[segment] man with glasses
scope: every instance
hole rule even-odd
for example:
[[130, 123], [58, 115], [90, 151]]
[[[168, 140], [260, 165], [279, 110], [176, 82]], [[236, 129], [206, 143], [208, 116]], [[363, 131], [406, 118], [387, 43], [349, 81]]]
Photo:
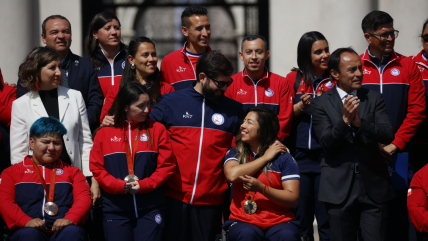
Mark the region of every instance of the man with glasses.
[[270, 52], [267, 48], [267, 43], [264, 37], [259, 35], [249, 35], [243, 39], [241, 50], [239, 54], [240, 59], [244, 62], [245, 69], [231, 77], [235, 80], [229, 89], [227, 89], [226, 96], [237, 101], [242, 103], [245, 110], [252, 106], [257, 106], [267, 108], [277, 114], [280, 124], [280, 130], [277, 137], [282, 141], [289, 135], [291, 124], [291, 119], [293, 107], [292, 92], [288, 87], [287, 82], [285, 78], [276, 74], [269, 72], [265, 65], [265, 61], [269, 58]]
[[158, 121], [165, 125], [170, 133], [173, 151], [177, 162], [176, 170], [166, 183], [164, 192], [167, 203], [164, 240], [192, 240], [211, 241], [215, 239], [215, 235], [221, 233], [222, 204], [227, 190], [227, 185], [223, 170], [223, 158], [231, 145], [234, 136], [240, 128], [244, 116], [242, 104], [224, 96], [225, 91], [232, 82], [231, 76], [234, 70], [231, 61], [218, 51], [211, 51], [200, 57], [196, 65], [196, 73], [197, 79], [193, 86], [166, 94], [153, 110], [150, 115], [150, 119]]
[[[366, 15], [362, 21], [362, 29], [369, 46], [365, 52], [361, 57], [363, 65], [364, 80], [363, 84], [365, 88], [375, 90], [383, 94], [388, 115], [395, 133], [395, 137], [391, 144], [383, 146], [384, 150], [392, 156], [393, 161], [389, 168], [397, 196], [391, 203], [390, 215], [388, 229], [388, 236], [387, 240], [408, 240], [409, 233], [408, 218], [406, 206], [407, 182], [408, 151], [411, 147], [410, 140], [422, 122], [425, 117], [425, 108], [426, 104], [425, 89], [420, 73], [414, 61], [395, 52], [394, 47], [395, 40], [398, 36], [399, 31], [394, 29], [392, 17], [387, 13], [380, 11], [373, 11]], [[401, 174], [401, 178], [396, 179], [393, 177], [397, 175]], [[393, 169], [395, 164], [397, 168], [400, 164], [401, 168]]]

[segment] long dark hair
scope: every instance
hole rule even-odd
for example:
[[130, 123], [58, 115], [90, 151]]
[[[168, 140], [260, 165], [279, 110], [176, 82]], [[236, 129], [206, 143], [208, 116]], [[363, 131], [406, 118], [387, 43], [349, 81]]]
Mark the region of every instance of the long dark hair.
[[[85, 54], [88, 54], [92, 63], [94, 64], [95, 68], [99, 68], [103, 66], [106, 62], [104, 57], [98, 53], [99, 48], [99, 41], [93, 37], [93, 32], [96, 32], [106, 24], [114, 19], [118, 21], [120, 26], [120, 22], [116, 15], [110, 12], [101, 12], [96, 15], [92, 20], [89, 26], [88, 32], [85, 41]], [[125, 45], [120, 41], [120, 49], [124, 49]]]
[[[260, 146], [260, 155], [262, 156], [270, 146], [277, 140], [277, 136], [280, 128], [279, 123], [278, 117], [274, 112], [270, 110], [265, 108], [255, 107], [251, 107], [246, 110], [245, 116], [251, 112], [255, 112], [257, 115], [257, 121], [259, 125], [258, 134], [258, 142]], [[236, 144], [237, 156], [239, 164], [249, 163], [249, 156], [251, 152], [250, 146], [246, 143], [241, 140], [242, 137], [240, 132], [237, 133], [235, 142]], [[270, 162], [263, 167], [263, 170], [270, 181], [268, 175], [268, 171], [270, 164]]]
[[[137, 102], [140, 97], [140, 95], [145, 94], [149, 96], [148, 89], [139, 82], [134, 81], [126, 84], [120, 88], [118, 93], [113, 104], [114, 123], [113, 127], [121, 127], [127, 118], [125, 110], [125, 107], [130, 107], [132, 103]], [[143, 130], [145, 130], [148, 137], [149, 147], [152, 143], [152, 139], [149, 130], [149, 126], [147, 120], [143, 123]]]
[[[162, 97], [160, 89], [161, 89], [161, 77], [159, 69], [157, 67], [154, 73], [148, 77], [147, 82], [147, 86], [149, 86], [149, 95], [156, 106], [156, 104], [160, 101]], [[120, 88], [126, 84], [137, 80], [136, 69], [131, 69], [131, 65], [127, 58], [125, 61], [125, 67], [121, 79]], [[140, 44], [145, 43], [151, 43], [155, 48], [155, 45], [153, 41], [146, 37], [138, 37], [138, 38], [131, 40], [128, 46], [128, 54], [135, 58]]]
[[303, 35], [300, 39], [298, 44], [297, 53], [297, 61], [298, 65], [299, 69], [293, 68], [292, 71], [297, 71], [301, 70], [302, 71], [303, 79], [305, 84], [312, 83], [313, 79], [312, 69], [311, 52], [313, 43], [320, 40], [324, 40], [328, 43], [328, 42], [324, 36], [324, 35], [319, 32], [315, 31], [311, 31], [313, 32], [308, 32]]
[[421, 35], [422, 36], [425, 29], [428, 23], [428, 18], [424, 23], [422, 28]]

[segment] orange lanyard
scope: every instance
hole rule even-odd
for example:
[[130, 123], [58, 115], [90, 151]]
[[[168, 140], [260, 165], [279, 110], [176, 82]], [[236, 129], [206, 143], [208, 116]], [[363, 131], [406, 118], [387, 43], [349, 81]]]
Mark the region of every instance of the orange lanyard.
[[138, 141], [139, 133], [142, 127], [142, 124], [144, 123], [140, 123], [135, 136], [132, 147], [132, 152], [131, 154], [131, 149], [129, 143], [129, 141], [127, 137], [125, 129], [124, 128], [125, 143], [126, 155], [127, 159], [128, 171], [130, 175], [134, 175], [134, 165], [135, 157], [138, 145]]
[[[253, 191], [249, 191], [248, 193], [249, 197], [248, 195], [248, 200], [254, 200], [255, 192]], [[253, 156], [251, 152], [249, 155], [249, 161], [252, 162], [253, 160]]]
[[55, 183], [56, 173], [57, 168], [56, 165], [57, 165], [56, 161], [54, 162], [51, 176], [50, 181], [50, 188], [48, 189], [47, 185], [37, 165], [36, 165], [33, 160], [33, 166], [36, 172], [36, 173], [40, 180], [45, 190], [46, 194], [48, 198], [47, 199], [48, 202], [53, 202], [54, 198]]

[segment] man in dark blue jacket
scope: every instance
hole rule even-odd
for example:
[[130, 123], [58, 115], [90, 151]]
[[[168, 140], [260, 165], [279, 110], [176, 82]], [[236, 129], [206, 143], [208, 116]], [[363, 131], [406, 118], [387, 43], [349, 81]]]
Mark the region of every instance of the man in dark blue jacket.
[[[55, 49], [59, 54], [61, 62], [62, 74], [61, 81], [61, 85], [71, 89], [77, 90], [81, 92], [84, 99], [87, 110], [90, 127], [93, 130], [98, 127], [100, 115], [104, 99], [96, 73], [92, 63], [90, 61], [72, 53], [70, 49], [71, 41], [71, 24], [66, 18], [60, 15], [52, 15], [45, 19], [42, 24], [42, 33], [41, 35], [43, 42], [47, 47]], [[17, 98], [27, 93], [29, 90], [21, 85], [21, 80], [19, 77], [17, 87]]]

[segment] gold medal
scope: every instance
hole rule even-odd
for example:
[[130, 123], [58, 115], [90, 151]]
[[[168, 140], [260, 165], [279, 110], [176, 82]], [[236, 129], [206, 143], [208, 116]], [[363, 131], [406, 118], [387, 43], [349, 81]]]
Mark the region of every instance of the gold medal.
[[58, 206], [53, 202], [48, 202], [44, 205], [44, 209], [45, 213], [51, 216], [53, 216], [57, 215], [58, 211]]
[[133, 174], [126, 176], [124, 180], [128, 182], [134, 182], [139, 180], [137, 176], [135, 175], [131, 175]]
[[257, 205], [255, 201], [251, 200], [247, 200], [244, 204], [244, 209], [245, 213], [249, 214], [250, 215], [255, 213], [257, 209]]

